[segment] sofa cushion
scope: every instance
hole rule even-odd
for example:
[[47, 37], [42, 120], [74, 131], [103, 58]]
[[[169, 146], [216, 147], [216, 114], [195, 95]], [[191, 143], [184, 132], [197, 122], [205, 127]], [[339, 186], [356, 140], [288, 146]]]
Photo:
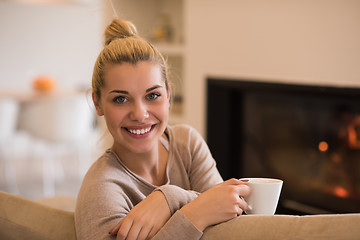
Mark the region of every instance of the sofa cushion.
[[329, 240], [348, 239], [360, 239], [360, 214], [329, 214], [327, 215], [317, 215], [301, 216], [279, 215], [270, 216], [252, 215], [244, 215], [226, 222], [206, 229], [202, 238], [205, 240], [225, 239], [229, 240], [248, 239], [261, 239], [274, 240], [283, 239], [281, 240], [294, 239], [314, 240], [323, 239]]
[[0, 239], [15, 240], [19, 239], [56, 240], [69, 240], [76, 239], [74, 220], [74, 216], [73, 212], [66, 211], [54, 208], [10, 194], [4, 192], [0, 192]]

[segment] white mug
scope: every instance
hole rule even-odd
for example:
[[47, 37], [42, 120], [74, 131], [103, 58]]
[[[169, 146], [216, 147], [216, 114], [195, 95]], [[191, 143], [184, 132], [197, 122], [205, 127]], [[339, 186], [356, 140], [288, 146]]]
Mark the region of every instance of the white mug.
[[283, 183], [283, 181], [279, 179], [265, 178], [243, 178], [240, 180], [248, 180], [248, 185], [252, 190], [250, 194], [244, 199], [248, 204], [248, 209], [246, 210], [246, 214], [255, 214], [270, 215], [274, 215], [276, 210], [279, 198]]

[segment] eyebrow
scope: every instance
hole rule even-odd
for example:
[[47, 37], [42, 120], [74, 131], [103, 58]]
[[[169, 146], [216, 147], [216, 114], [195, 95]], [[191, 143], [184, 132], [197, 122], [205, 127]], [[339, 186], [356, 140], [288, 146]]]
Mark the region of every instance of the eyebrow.
[[[112, 93], [118, 93], [125, 94], [129, 94], [129, 92], [124, 90], [113, 90], [109, 92]], [[146, 92], [150, 92], [158, 88], [162, 88], [164, 86], [158, 85], [156, 85], [146, 90]]]
[[158, 85], [156, 85], [146, 90], [146, 92], [149, 92], [154, 90], [158, 88], [162, 88], [164, 86]]
[[123, 90], [113, 90], [108, 93], [117, 93], [128, 94], [128, 92]]

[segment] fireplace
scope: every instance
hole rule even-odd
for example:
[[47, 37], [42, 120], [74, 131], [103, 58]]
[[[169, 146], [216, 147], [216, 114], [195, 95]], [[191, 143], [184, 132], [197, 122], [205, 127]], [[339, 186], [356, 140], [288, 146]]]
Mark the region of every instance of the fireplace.
[[322, 86], [298, 85], [227, 79], [209, 78], [207, 82], [207, 125], [206, 136], [209, 147], [217, 163], [218, 168], [224, 179], [246, 177], [269, 177], [280, 178], [284, 180], [284, 184], [277, 213], [298, 214], [341, 213], [360, 212], [360, 88], [346, 88]]

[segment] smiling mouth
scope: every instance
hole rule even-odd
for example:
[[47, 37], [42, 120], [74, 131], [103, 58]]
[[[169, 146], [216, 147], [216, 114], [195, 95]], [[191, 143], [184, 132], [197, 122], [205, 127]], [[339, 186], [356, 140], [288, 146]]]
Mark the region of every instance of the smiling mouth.
[[132, 129], [126, 128], [125, 129], [132, 134], [137, 135], [143, 135], [149, 132], [150, 132], [150, 131], [152, 128], [152, 126], [151, 126], [147, 128], [136, 129]]

